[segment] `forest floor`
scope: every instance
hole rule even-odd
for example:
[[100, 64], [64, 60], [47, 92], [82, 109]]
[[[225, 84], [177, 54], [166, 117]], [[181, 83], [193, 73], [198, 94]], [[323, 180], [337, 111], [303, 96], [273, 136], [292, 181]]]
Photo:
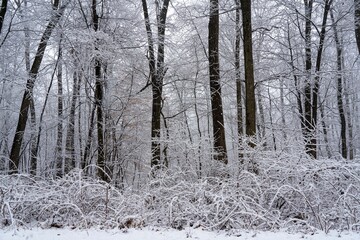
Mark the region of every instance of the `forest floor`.
[[207, 231], [199, 229], [188, 228], [181, 231], [171, 229], [153, 228], [148, 227], [141, 229], [115, 230], [100, 230], [96, 229], [72, 230], [68, 228], [60, 229], [43, 229], [39, 228], [27, 229], [0, 229], [0, 240], [68, 240], [72, 239], [81, 240], [184, 240], [188, 239], [203, 240], [211, 240], [215, 239], [222, 240], [241, 240], [245, 239], [254, 240], [298, 240], [302, 239], [317, 240], [332, 240], [336, 239], [347, 240], [356, 240], [360, 239], [360, 233], [350, 232], [343, 232], [331, 231], [327, 234], [320, 231], [313, 233], [289, 233], [286, 231], [271, 232], [261, 231], [246, 231], [246, 230], [227, 232], [221, 231]]

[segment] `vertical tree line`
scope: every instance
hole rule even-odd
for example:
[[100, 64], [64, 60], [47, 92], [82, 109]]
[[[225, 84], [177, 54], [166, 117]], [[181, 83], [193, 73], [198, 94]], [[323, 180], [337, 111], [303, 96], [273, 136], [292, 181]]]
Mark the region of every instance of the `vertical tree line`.
[[20, 108], [19, 114], [18, 121], [13, 142], [10, 154], [10, 161], [11, 159], [10, 167], [13, 172], [17, 172], [19, 167], [21, 147], [23, 140], [24, 131], [25, 131], [28, 118], [28, 114], [32, 96], [35, 82], [41, 65], [47, 44], [52, 33], [54, 29], [58, 23], [65, 9], [67, 4], [59, 5], [59, 0], [53, 2], [53, 13], [44, 32], [43, 33], [39, 44], [37, 50], [36, 54], [31, 67], [25, 89]]
[[[359, 32], [360, 4], [358, 0], [345, 0], [347, 5], [337, 0], [307, 0], [291, 3], [287, 1], [265, 1], [236, 0], [226, 4], [218, 0], [213, 0], [197, 5], [191, 2], [182, 3], [163, 0], [153, 2], [142, 0], [133, 4], [120, 0], [123, 9], [112, 1], [101, 0], [57, 1], [37, 5], [30, 1], [1, 1], [0, 12], [0, 98], [1, 118], [0, 133], [1, 171], [7, 172], [62, 177], [76, 169], [105, 181], [137, 182], [150, 172], [153, 177], [159, 172], [176, 169], [196, 170], [196, 176], [201, 177], [211, 174], [211, 167], [239, 165], [240, 169], [260, 174], [258, 160], [251, 157], [252, 151], [303, 151], [311, 159], [339, 157], [346, 159], [355, 159], [358, 128], [357, 61], [352, 53], [359, 53]], [[22, 98], [16, 97], [23, 86]], [[277, 12], [279, 6], [287, 11]], [[37, 17], [41, 24], [33, 24]]]

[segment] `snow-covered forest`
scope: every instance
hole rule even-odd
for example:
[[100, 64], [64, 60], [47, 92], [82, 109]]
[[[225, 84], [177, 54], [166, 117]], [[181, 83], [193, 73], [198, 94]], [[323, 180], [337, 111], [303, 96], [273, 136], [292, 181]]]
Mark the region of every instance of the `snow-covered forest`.
[[360, 231], [360, 59], [360, 0], [90, 0], [1, 0], [0, 13], [0, 228], [39, 226], [43, 228], [73, 227], [86, 229], [94, 227], [127, 229], [148, 226], [179, 229], [198, 228], [213, 230], [255, 229], [264, 231], [284, 229], [299, 231]]

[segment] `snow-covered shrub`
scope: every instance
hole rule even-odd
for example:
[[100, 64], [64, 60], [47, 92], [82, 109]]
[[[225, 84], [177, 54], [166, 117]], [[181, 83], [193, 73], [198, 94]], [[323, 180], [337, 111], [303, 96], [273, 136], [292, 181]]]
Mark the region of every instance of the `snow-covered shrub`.
[[107, 228], [118, 228], [141, 227], [146, 225], [168, 227], [179, 229], [187, 227], [200, 227], [210, 229], [230, 229], [234, 228], [271, 229], [285, 228], [300, 229], [316, 228], [325, 231], [332, 229], [347, 230], [360, 230], [360, 167], [359, 160], [350, 161], [332, 160], [312, 160], [301, 155], [260, 151], [255, 150], [246, 156], [255, 161], [258, 168], [257, 174], [245, 170], [237, 165], [228, 166], [225, 170], [229, 173], [199, 178], [196, 172], [189, 170], [168, 170], [159, 173], [156, 178], [149, 177], [147, 184], [135, 189], [130, 186], [119, 189], [110, 184], [86, 177], [81, 170], [74, 171], [62, 179], [52, 180], [20, 175], [0, 176], [0, 225], [30, 225], [38, 224], [44, 227], [56, 227], [69, 226], [85, 228], [93, 226], [99, 226]]

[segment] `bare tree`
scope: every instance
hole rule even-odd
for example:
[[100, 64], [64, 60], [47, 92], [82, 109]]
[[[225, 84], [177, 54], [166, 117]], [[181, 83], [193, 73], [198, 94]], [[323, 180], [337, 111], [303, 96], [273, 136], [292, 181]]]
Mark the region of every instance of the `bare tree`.
[[2, 31], [3, 24], [5, 17], [7, 9], [8, 0], [2, 0], [2, 2], [0, 8], [0, 35]]
[[[170, 0], [166, 0], [162, 1], [162, 6], [158, 6], [158, 10], [156, 14], [157, 24], [157, 34], [158, 40], [157, 53], [157, 57], [155, 57], [154, 42], [149, 14], [146, 0], [142, 0], [142, 4], [146, 30], [147, 34], [148, 48], [148, 58], [150, 74], [150, 84], [152, 88], [152, 94], [153, 98], [152, 107], [152, 115], [151, 134], [152, 142], [151, 147], [152, 157], [151, 162], [151, 166], [154, 170], [159, 169], [164, 165], [161, 161], [161, 146], [160, 142], [161, 118], [162, 98], [163, 86], [163, 82], [166, 71], [164, 64], [165, 60], [165, 36], [167, 13]], [[160, 4], [159, 2], [156, 3]]]
[[354, 0], [355, 14], [354, 12], [355, 28], [355, 34], [358, 50], [360, 54], [360, 0]]
[[62, 84], [63, 79], [63, 75], [62, 66], [63, 62], [62, 41], [62, 35], [60, 35], [59, 45], [58, 50], [58, 57], [57, 78], [57, 118], [58, 116], [57, 123], [57, 133], [56, 148], [56, 152], [55, 157], [56, 155], [55, 164], [55, 174], [57, 177], [61, 177], [63, 173], [62, 169], [63, 163], [63, 146], [62, 148], [63, 142], [63, 82]]
[[[240, 69], [240, 54], [241, 32], [240, 17], [241, 11], [240, 4], [240, 0], [235, 0], [236, 8], [235, 30], [236, 33], [235, 38], [235, 71], [236, 87], [237, 109], [237, 124], [238, 138], [238, 142], [239, 148], [242, 144], [242, 137], [244, 133], [243, 130], [243, 114], [242, 97], [243, 99], [242, 92], [241, 74]], [[243, 157], [240, 148], [239, 151], [238, 155], [240, 159]]]
[[342, 64], [343, 52], [342, 48], [338, 34], [337, 25], [334, 18], [333, 11], [330, 12], [330, 13], [332, 21], [335, 41], [336, 46], [336, 50], [337, 74], [337, 102], [339, 113], [341, 129], [341, 153], [343, 158], [346, 159], [347, 157], [347, 150], [346, 123], [345, 112], [343, 100], [343, 75], [342, 71], [343, 71], [342, 67], [343, 63]]
[[333, 1], [331, 0], [325, 0], [324, 10], [321, 28], [319, 32], [319, 42], [317, 50], [315, 69], [316, 74], [313, 78], [312, 70], [311, 45], [312, 45], [311, 40], [312, 21], [313, 1], [311, 0], [305, 0], [305, 69], [307, 77], [305, 84], [304, 93], [305, 97], [304, 110], [304, 127], [303, 131], [304, 135], [306, 152], [310, 156], [315, 159], [317, 158], [317, 143], [316, 130], [318, 119], [317, 115], [318, 113], [318, 103], [320, 84], [320, 77], [319, 75], [321, 67], [322, 60], [323, 48], [326, 32], [326, 26], [328, 14], [330, 10], [330, 7]]
[[246, 100], [246, 135], [251, 136], [256, 136], [256, 109], [255, 92], [253, 58], [252, 43], [252, 34], [251, 11], [251, 0], [241, 0], [242, 18], [243, 23], [244, 47], [245, 80]]
[[215, 154], [214, 159], [224, 163], [225, 165], [228, 162], [225, 135], [224, 119], [223, 114], [222, 99], [221, 92], [220, 75], [219, 52], [219, 4], [218, 0], [210, 0], [210, 10], [209, 21], [208, 30], [209, 28], [208, 37], [209, 59], [210, 89], [211, 95], [211, 106], [212, 112], [213, 130], [214, 146]]
[[73, 52], [74, 60], [73, 84], [73, 90], [71, 98], [70, 109], [68, 120], [66, 136], [65, 153], [65, 159], [64, 164], [65, 174], [69, 173], [73, 169], [74, 169], [76, 165], [75, 152], [75, 117], [77, 102], [79, 97], [82, 75], [79, 65], [79, 60], [76, 52]]
[[[244, 54], [245, 76], [245, 89], [246, 94], [245, 98], [246, 100], [245, 104], [246, 118], [246, 135], [249, 137], [256, 137], [256, 106], [255, 93], [254, 70], [254, 66], [252, 44], [252, 33], [251, 10], [251, 0], [241, 0], [242, 18], [243, 24]], [[256, 162], [253, 160], [251, 163], [249, 170], [255, 173], [258, 173], [258, 168]], [[249, 146], [251, 147], [255, 147], [255, 143], [250, 139]]]
[[[95, 103], [96, 107], [97, 125], [98, 152], [97, 159], [97, 165], [99, 168], [98, 175], [101, 179], [105, 181], [110, 181], [107, 177], [105, 160], [104, 141], [104, 128], [103, 99], [104, 99], [103, 86], [102, 61], [97, 57], [95, 57], [95, 80], [96, 78], [95, 87]], [[93, 28], [96, 33], [99, 29], [99, 16], [97, 12], [97, 0], [92, 0], [92, 12]], [[95, 46], [95, 50], [98, 51], [98, 46]]]
[[20, 108], [18, 122], [12, 146], [10, 154], [11, 164], [10, 168], [13, 172], [17, 172], [18, 170], [21, 148], [23, 137], [27, 122], [29, 109], [30, 104], [34, 86], [47, 45], [49, 39], [53, 30], [59, 21], [65, 9], [67, 4], [63, 4], [60, 8], [59, 5], [59, 0], [56, 0], [53, 5], [53, 13], [44, 32], [42, 36], [32, 65], [30, 70], [29, 75]]

